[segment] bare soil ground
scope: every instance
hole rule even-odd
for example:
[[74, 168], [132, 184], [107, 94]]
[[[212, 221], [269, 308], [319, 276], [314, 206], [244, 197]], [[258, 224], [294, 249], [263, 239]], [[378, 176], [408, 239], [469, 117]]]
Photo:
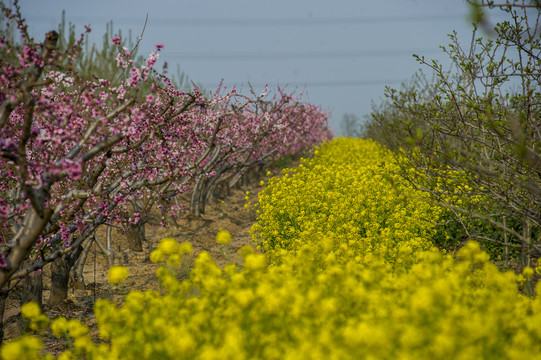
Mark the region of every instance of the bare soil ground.
[[[91, 328], [91, 337], [97, 339], [98, 330], [93, 313], [93, 305], [97, 299], [108, 298], [120, 304], [124, 296], [131, 290], [159, 290], [159, 283], [154, 273], [160, 264], [151, 263], [149, 256], [163, 238], [170, 237], [175, 238], [179, 242], [190, 242], [194, 250], [185, 269], [187, 277], [194, 258], [202, 251], [207, 251], [218, 265], [222, 266], [233, 261], [239, 263], [241, 258], [237, 252], [243, 245], [253, 245], [249, 231], [255, 220], [255, 214], [244, 207], [246, 203], [246, 191], [250, 192], [252, 200], [257, 199], [256, 194], [263, 188], [260, 184], [261, 178], [255, 177], [249, 182], [230, 190], [229, 194], [206, 205], [205, 213], [198, 218], [188, 214], [177, 221], [177, 225], [166, 228], [161, 227], [158, 219], [154, 219], [145, 225], [146, 243], [143, 244], [143, 252], [135, 252], [127, 249], [127, 243], [121, 232], [113, 231], [113, 246], [115, 253], [115, 265], [123, 265], [131, 272], [121, 286], [111, 286], [107, 280], [108, 268], [106, 259], [97, 247], [92, 249], [87, 259], [84, 270], [85, 290], [69, 290], [68, 299], [53, 308], [47, 305], [50, 286], [50, 265], [43, 269], [43, 292], [44, 312], [51, 319], [61, 316], [78, 319]], [[5, 341], [15, 338], [21, 334], [23, 326], [20, 316], [20, 289], [16, 288], [11, 292], [7, 302], [4, 320]], [[45, 334], [43, 341], [48, 352], [55, 353], [65, 349], [67, 344], [51, 335]], [[216, 243], [216, 235], [220, 228], [227, 230], [232, 234], [232, 240], [225, 248], [225, 253], [220, 245]], [[280, 169], [272, 170], [273, 175], [279, 175]]]

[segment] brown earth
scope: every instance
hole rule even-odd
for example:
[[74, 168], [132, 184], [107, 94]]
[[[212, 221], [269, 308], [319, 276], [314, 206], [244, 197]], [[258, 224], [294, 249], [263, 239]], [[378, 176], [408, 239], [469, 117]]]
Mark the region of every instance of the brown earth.
[[[256, 194], [264, 188], [260, 183], [263, 177], [259, 176], [230, 190], [228, 194], [207, 205], [205, 213], [198, 218], [186, 213], [177, 222], [177, 226], [162, 228], [157, 217], [145, 225], [145, 236], [147, 241], [143, 245], [143, 252], [135, 252], [127, 249], [125, 237], [119, 231], [113, 230], [113, 249], [115, 253], [115, 265], [123, 265], [130, 270], [128, 278], [119, 286], [111, 286], [107, 280], [108, 268], [106, 259], [97, 247], [93, 246], [84, 267], [85, 290], [69, 289], [68, 299], [53, 308], [47, 305], [50, 286], [50, 265], [43, 269], [44, 289], [43, 293], [44, 313], [51, 319], [61, 316], [78, 319], [91, 328], [91, 337], [97, 340], [97, 327], [93, 313], [93, 305], [97, 299], [108, 298], [120, 304], [124, 296], [131, 290], [159, 290], [159, 283], [155, 275], [156, 269], [160, 266], [151, 262], [149, 256], [151, 251], [156, 249], [161, 239], [168, 237], [174, 238], [179, 242], [190, 242], [194, 250], [183, 271], [187, 277], [195, 257], [202, 251], [207, 251], [219, 266], [232, 262], [240, 263], [241, 257], [237, 252], [244, 245], [253, 245], [249, 231], [255, 220], [255, 213], [245, 208], [247, 191], [249, 191], [251, 200], [257, 200]], [[7, 302], [4, 320], [5, 342], [20, 335], [24, 327], [20, 317], [20, 289], [16, 288], [11, 292]], [[66, 348], [65, 341], [57, 339], [50, 334], [45, 334], [43, 338], [47, 352], [56, 353]], [[216, 235], [221, 227], [232, 234], [232, 241], [223, 247], [216, 243]], [[281, 169], [275, 168], [271, 170], [273, 176], [279, 176]]]

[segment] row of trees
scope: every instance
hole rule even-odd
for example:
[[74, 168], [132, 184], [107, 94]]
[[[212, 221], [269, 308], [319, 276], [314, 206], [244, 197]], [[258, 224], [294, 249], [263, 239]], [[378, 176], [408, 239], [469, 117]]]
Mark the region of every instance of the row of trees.
[[[494, 246], [504, 250], [503, 260], [508, 261], [510, 249], [521, 255], [523, 266], [530, 266], [532, 259], [541, 256], [541, 4], [537, 1], [472, 1], [471, 3], [475, 26], [470, 47], [466, 49], [459, 43], [456, 32], [450, 35], [451, 43], [442, 49], [454, 63], [451, 71], [447, 71], [438, 63], [416, 55], [419, 62], [430, 69], [433, 74], [431, 79], [419, 73], [399, 90], [386, 88], [386, 102], [373, 111], [371, 118], [364, 127], [364, 136], [375, 138], [403, 154], [424, 176], [420, 178], [404, 171], [404, 177], [408, 182], [430, 194], [434, 201], [446, 207], [453, 213], [457, 231], [467, 238], [476, 238], [489, 247]], [[489, 15], [492, 11], [504, 11], [506, 20], [492, 26]]]
[[[219, 89], [206, 97], [196, 86], [192, 91], [180, 91], [168, 77], [154, 70], [162, 44], [142, 62], [134, 62], [133, 52], [124, 47], [120, 36], [112, 37], [111, 42], [117, 49], [115, 60], [116, 71], [109, 77], [83, 76], [78, 63], [88, 29], [65, 47], [59, 46], [59, 33], [50, 31], [42, 44], [33, 41], [16, 2], [12, 8], [1, 4], [3, 26], [0, 41], [2, 56], [0, 60], [0, 259], [0, 316], [4, 313], [5, 301], [14, 283], [26, 277], [23, 301], [36, 301], [41, 304], [41, 267], [53, 262], [51, 300], [54, 304], [66, 297], [70, 270], [95, 240], [112, 259], [112, 244], [99, 242], [95, 235], [98, 228], [105, 225], [120, 227], [136, 235], [147, 220], [151, 209], [158, 207], [163, 211], [163, 219], [181, 209], [178, 196], [191, 190], [190, 211], [196, 215], [204, 213], [205, 203], [219, 185], [235, 183], [248, 169], [269, 160], [309, 147], [330, 137], [326, 114], [317, 107], [279, 89], [271, 100], [266, 87], [261, 94], [241, 95], [234, 90]], [[133, 249], [140, 247], [137, 236], [131, 236]]]

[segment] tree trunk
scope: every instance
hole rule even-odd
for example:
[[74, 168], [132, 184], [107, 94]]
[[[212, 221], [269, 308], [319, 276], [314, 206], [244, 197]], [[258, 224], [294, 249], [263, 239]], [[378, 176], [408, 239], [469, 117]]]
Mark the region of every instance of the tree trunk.
[[93, 243], [94, 242], [92, 237], [84, 246], [81, 254], [76, 261], [71, 271], [70, 278], [71, 276], [72, 286], [76, 289], [85, 290], [86, 286], [84, 280], [83, 272], [85, 263]]
[[[145, 233], [144, 220], [140, 218], [136, 224], [126, 223], [128, 230], [126, 234], [128, 243], [128, 248], [133, 251], [139, 252], [143, 252], [143, 242], [146, 242]], [[135, 197], [131, 197], [131, 202], [133, 206], [133, 211], [139, 213], [142, 211], [143, 207]]]
[[26, 276], [23, 282], [22, 292], [21, 305], [30, 302], [34, 302], [38, 304], [41, 309], [43, 309], [42, 293], [43, 289], [42, 282], [42, 270], [38, 270], [31, 273]]
[[52, 262], [51, 273], [51, 290], [49, 300], [49, 305], [54, 306], [67, 299], [67, 294], [69, 283], [70, 271], [81, 252], [83, 248], [79, 246], [76, 251], [62, 256], [56, 259]]
[[[109, 267], [110, 267], [114, 266], [115, 254], [112, 247], [112, 233], [113, 227], [108, 225], [107, 227], [106, 234], [106, 247], [107, 251], [106, 252], [106, 256], [108, 263]], [[96, 241], [99, 245], [99, 239], [96, 235]]]
[[206, 194], [208, 189], [207, 185], [209, 180], [205, 179], [202, 184], [201, 190], [199, 194], [198, 203], [198, 209], [197, 213], [198, 215], [206, 213], [205, 212], [205, 206]]
[[133, 225], [130, 224], [128, 230], [126, 234], [129, 249], [133, 251], [139, 252], [143, 252], [143, 246], [142, 248], [143, 241], [146, 241], [145, 236], [145, 230], [144, 223], [140, 223]]
[[197, 179], [195, 185], [193, 189], [193, 191], [190, 204], [190, 212], [197, 217], [201, 216], [200, 215], [200, 209], [199, 205], [200, 197], [200, 192], [202, 191], [203, 181], [204, 180], [202, 175], [200, 175]]
[[[26, 303], [31, 302], [36, 302], [43, 310], [42, 290], [43, 292], [42, 279], [42, 273], [41, 269], [28, 274], [25, 278], [22, 283], [22, 287], [21, 306]], [[32, 259], [27, 259], [22, 262], [22, 268], [32, 265]]]
[[0, 345], [2, 344], [4, 336], [4, 320], [5, 306], [9, 292], [9, 287], [5, 287], [0, 290]]

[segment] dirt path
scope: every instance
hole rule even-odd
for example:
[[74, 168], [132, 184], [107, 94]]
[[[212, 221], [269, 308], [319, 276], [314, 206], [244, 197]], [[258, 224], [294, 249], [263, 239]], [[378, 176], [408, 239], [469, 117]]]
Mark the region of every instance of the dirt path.
[[[157, 221], [152, 221], [145, 226], [145, 233], [147, 242], [144, 246], [143, 252], [139, 253], [127, 250], [121, 234], [114, 234], [114, 241], [118, 246], [115, 252], [115, 264], [122, 265], [130, 270], [130, 274], [124, 284], [124, 288], [141, 290], [158, 289], [158, 283], [155, 276], [155, 272], [159, 265], [150, 262], [150, 252], [154, 250], [163, 238], [174, 238], [179, 242], [190, 242], [193, 248], [192, 260], [202, 251], [207, 251], [218, 265], [223, 266], [228, 262], [241, 260], [236, 251], [243, 246], [251, 243], [250, 229], [256, 217], [244, 207], [246, 191], [255, 194], [263, 188], [255, 183], [232, 190], [230, 195], [221, 200], [207, 205], [205, 213], [201, 217], [197, 218], [188, 214], [185, 218], [178, 221], [178, 226], [173, 226], [166, 228], [161, 227]], [[75, 290], [73, 301], [84, 301], [86, 291], [86, 303], [93, 299], [88, 298], [93, 295], [93, 284], [96, 283], [97, 297], [103, 297], [111, 288], [107, 281], [107, 264], [104, 257], [98, 251], [96, 259], [96, 271], [94, 267], [94, 253], [89, 255], [84, 271], [85, 283], [90, 285], [88, 290], [81, 291]], [[232, 242], [227, 245], [225, 254], [216, 242], [216, 235], [220, 229], [228, 230], [232, 236]], [[190, 269], [186, 269], [187, 274]]]

